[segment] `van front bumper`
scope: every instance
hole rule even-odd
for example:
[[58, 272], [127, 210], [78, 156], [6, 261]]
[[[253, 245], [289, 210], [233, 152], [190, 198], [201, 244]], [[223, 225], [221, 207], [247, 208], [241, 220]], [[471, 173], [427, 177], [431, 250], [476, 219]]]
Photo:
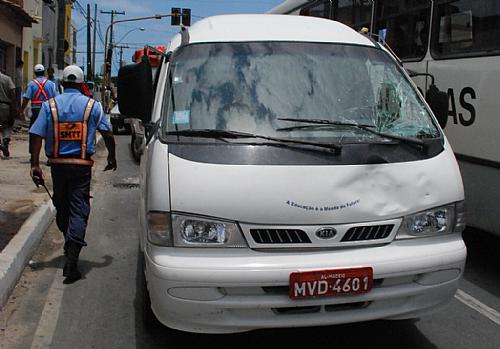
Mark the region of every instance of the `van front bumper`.
[[[464, 270], [466, 251], [461, 235], [454, 234], [441, 237], [400, 240], [384, 246], [322, 251], [283, 251], [263, 252], [239, 248], [165, 248], [147, 244], [145, 249], [146, 275], [153, 311], [161, 323], [169, 327], [185, 331], [204, 333], [231, 333], [263, 328], [318, 326], [382, 319], [397, 319], [414, 318], [435, 310], [451, 301], [458, 287], [458, 282]], [[288, 295], [289, 276], [292, 272], [314, 270], [360, 267], [373, 267], [374, 287], [369, 293], [352, 296], [323, 297], [303, 300], [291, 300]]]

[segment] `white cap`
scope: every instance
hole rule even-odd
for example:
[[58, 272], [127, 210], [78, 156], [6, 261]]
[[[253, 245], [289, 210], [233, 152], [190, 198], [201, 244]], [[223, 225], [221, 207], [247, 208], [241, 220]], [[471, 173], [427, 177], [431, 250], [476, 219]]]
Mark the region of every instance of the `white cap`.
[[83, 83], [84, 81], [84, 74], [81, 68], [75, 65], [68, 65], [63, 71], [63, 80], [64, 82]]
[[34, 72], [39, 73], [39, 72], [43, 72], [45, 71], [45, 67], [41, 64], [36, 64], [34, 68]]

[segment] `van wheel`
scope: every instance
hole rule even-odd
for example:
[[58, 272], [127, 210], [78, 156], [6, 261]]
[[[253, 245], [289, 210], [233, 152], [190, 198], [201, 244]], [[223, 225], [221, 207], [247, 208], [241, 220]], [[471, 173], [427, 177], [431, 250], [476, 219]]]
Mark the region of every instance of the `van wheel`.
[[142, 304], [142, 317], [144, 326], [146, 330], [151, 331], [159, 329], [164, 327], [159, 321], [156, 317], [154, 313], [151, 308], [151, 301], [148, 289], [147, 288], [147, 283], [145, 275], [145, 266], [144, 255], [141, 251], [139, 258], [140, 258], [139, 264], [140, 262], [141, 271], [139, 277], [143, 280], [140, 280], [141, 288], [138, 293], [139, 293], [142, 299], [141, 306]]

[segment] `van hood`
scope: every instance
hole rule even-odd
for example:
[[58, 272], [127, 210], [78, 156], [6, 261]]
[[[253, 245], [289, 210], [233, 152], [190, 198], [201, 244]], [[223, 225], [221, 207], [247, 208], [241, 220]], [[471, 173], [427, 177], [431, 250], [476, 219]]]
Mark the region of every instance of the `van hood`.
[[194, 162], [169, 154], [170, 195], [172, 212], [181, 212], [256, 224], [337, 224], [391, 219], [464, 199], [463, 187], [457, 163], [450, 147], [445, 143], [445, 150], [433, 158], [419, 161], [384, 164], [317, 166], [230, 165]]

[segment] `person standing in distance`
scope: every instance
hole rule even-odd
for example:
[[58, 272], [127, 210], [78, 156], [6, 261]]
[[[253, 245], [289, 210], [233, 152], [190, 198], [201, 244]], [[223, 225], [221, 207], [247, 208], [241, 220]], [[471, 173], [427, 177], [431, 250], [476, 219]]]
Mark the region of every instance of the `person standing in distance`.
[[8, 75], [4, 74], [0, 70], [0, 150], [7, 159], [10, 155], [9, 147], [11, 135], [15, 117], [18, 113], [18, 106], [15, 97], [15, 86], [12, 80]]
[[93, 162], [91, 157], [95, 152], [95, 138], [97, 129], [102, 135], [108, 152], [107, 165], [103, 171], [116, 170], [117, 166], [115, 155], [115, 143], [110, 124], [105, 115], [99, 102], [82, 94], [82, 86], [84, 82], [83, 72], [78, 66], [70, 65], [64, 69], [63, 74], [64, 93], [43, 103], [39, 116], [30, 129], [32, 151], [31, 176], [37, 186], [44, 185], [44, 176], [39, 164], [39, 156], [42, 145], [42, 139], [45, 139], [45, 151], [50, 163], [54, 194], [53, 202], [57, 212], [56, 221], [58, 227], [65, 237], [64, 249], [66, 260], [63, 271], [66, 283], [70, 283], [82, 278], [77, 263], [82, 246], [86, 246], [85, 237], [88, 219], [90, 212], [90, 191], [91, 173]]
[[60, 82], [60, 80], [54, 76], [55, 73], [54, 68], [50, 67], [48, 67], [47, 70], [47, 76], [48, 80], [54, 83], [57, 95], [62, 93]]
[[[34, 68], [35, 78], [30, 81], [23, 96], [23, 100], [21, 108], [21, 118], [25, 120], [25, 110], [29, 102], [31, 101], [31, 112], [32, 112], [29, 126], [31, 127], [37, 118], [41, 109], [42, 104], [49, 99], [56, 96], [56, 89], [54, 83], [49, 80], [45, 77], [45, 67], [41, 64], [37, 64]], [[32, 154], [32, 150], [30, 146], [29, 153]], [[30, 142], [31, 144], [31, 137]]]
[[16, 91], [15, 92], [16, 96], [17, 108], [19, 109], [21, 105], [22, 96], [23, 76], [23, 66], [24, 64], [22, 60], [18, 60], [17, 62], [16, 69], [15, 80], [14, 82], [16, 87]]

